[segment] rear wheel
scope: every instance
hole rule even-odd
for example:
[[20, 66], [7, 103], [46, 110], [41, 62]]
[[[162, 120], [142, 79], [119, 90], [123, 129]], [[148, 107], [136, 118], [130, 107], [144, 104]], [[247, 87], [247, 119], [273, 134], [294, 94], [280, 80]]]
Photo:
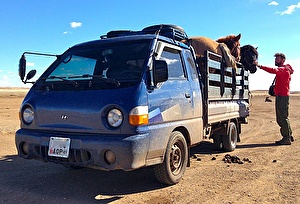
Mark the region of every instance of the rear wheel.
[[164, 161], [163, 163], [158, 165], [154, 166], [154, 172], [156, 177], [158, 181], [165, 184], [172, 185], [178, 183], [182, 177], [186, 169], [188, 160], [188, 150], [186, 141], [184, 137], [181, 132], [175, 131], [171, 134], [165, 154]]
[[222, 140], [223, 136], [221, 135], [214, 135], [213, 138], [213, 143], [216, 150], [222, 150], [223, 148], [223, 141]]
[[235, 123], [234, 122], [230, 122], [228, 128], [227, 135], [224, 136], [223, 141], [223, 147], [225, 151], [231, 151], [235, 150], [237, 142], [238, 134], [237, 128]]

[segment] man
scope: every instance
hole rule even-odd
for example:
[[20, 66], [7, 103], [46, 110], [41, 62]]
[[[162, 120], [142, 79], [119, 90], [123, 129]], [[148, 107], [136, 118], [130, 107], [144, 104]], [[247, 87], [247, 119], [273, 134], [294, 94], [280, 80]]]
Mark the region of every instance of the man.
[[274, 142], [278, 145], [290, 145], [294, 140], [292, 133], [288, 116], [289, 114], [289, 103], [290, 85], [291, 75], [294, 71], [289, 64], [284, 64], [286, 58], [283, 53], [277, 53], [274, 55], [275, 59], [275, 65], [279, 68], [272, 68], [265, 66], [259, 65], [258, 62], [255, 62], [258, 67], [263, 70], [267, 72], [272, 74], [276, 74], [276, 77], [274, 90], [276, 98], [275, 100], [276, 116], [277, 123], [280, 127], [280, 132], [283, 138], [281, 140]]

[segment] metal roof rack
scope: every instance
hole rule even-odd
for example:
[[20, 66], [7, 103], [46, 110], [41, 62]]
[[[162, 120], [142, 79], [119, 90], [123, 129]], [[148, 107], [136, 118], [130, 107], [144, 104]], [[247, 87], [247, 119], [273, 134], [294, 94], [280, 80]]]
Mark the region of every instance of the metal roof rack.
[[157, 34], [179, 41], [183, 40], [187, 40], [188, 38], [187, 34], [185, 33], [184, 29], [179, 26], [174, 25], [162, 24], [160, 25], [156, 25], [147, 27], [142, 30], [144, 32], [148, 34]]
[[105, 35], [101, 36], [101, 39], [106, 38], [111, 38], [123, 36], [134, 35], [142, 34], [141, 33], [140, 31], [123, 30], [114, 30], [116, 31], [111, 31], [109, 32]]
[[111, 38], [123, 36], [135, 35], [150, 34], [154, 34], [164, 36], [178, 41], [187, 40], [188, 38], [187, 34], [185, 32], [181, 27], [174, 25], [160, 24], [162, 25], [158, 25], [150, 26], [145, 28], [141, 31], [121, 30], [111, 31], [107, 33], [107, 34], [100, 37], [102, 39], [107, 38]]

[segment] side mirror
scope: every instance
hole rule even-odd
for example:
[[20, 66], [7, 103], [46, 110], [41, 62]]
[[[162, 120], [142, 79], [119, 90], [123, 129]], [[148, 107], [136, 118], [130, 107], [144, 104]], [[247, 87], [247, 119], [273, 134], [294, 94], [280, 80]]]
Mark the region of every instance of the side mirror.
[[21, 80], [24, 81], [24, 79], [26, 71], [26, 59], [24, 54], [23, 54], [19, 61], [19, 75]]
[[159, 83], [162, 82], [167, 81], [168, 77], [168, 66], [166, 62], [167, 61], [161, 60], [154, 60], [153, 73], [154, 83], [156, 86], [158, 82]]
[[36, 70], [31, 70], [31, 72], [30, 70], [28, 74], [27, 74], [25, 82], [28, 80], [32, 79], [35, 75], [36, 74]]

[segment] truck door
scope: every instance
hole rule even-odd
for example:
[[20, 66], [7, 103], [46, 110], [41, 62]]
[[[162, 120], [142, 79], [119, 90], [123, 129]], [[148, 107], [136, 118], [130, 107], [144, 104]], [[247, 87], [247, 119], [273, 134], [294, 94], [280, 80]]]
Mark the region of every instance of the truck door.
[[153, 91], [148, 95], [149, 103], [149, 120], [150, 124], [175, 121], [185, 120], [193, 117], [194, 113], [193, 102], [193, 92], [189, 83], [186, 70], [184, 69], [184, 65], [181, 54], [181, 48], [168, 44], [160, 42], [157, 52], [157, 59], [164, 60], [168, 63], [168, 80], [165, 82], [157, 85]]

